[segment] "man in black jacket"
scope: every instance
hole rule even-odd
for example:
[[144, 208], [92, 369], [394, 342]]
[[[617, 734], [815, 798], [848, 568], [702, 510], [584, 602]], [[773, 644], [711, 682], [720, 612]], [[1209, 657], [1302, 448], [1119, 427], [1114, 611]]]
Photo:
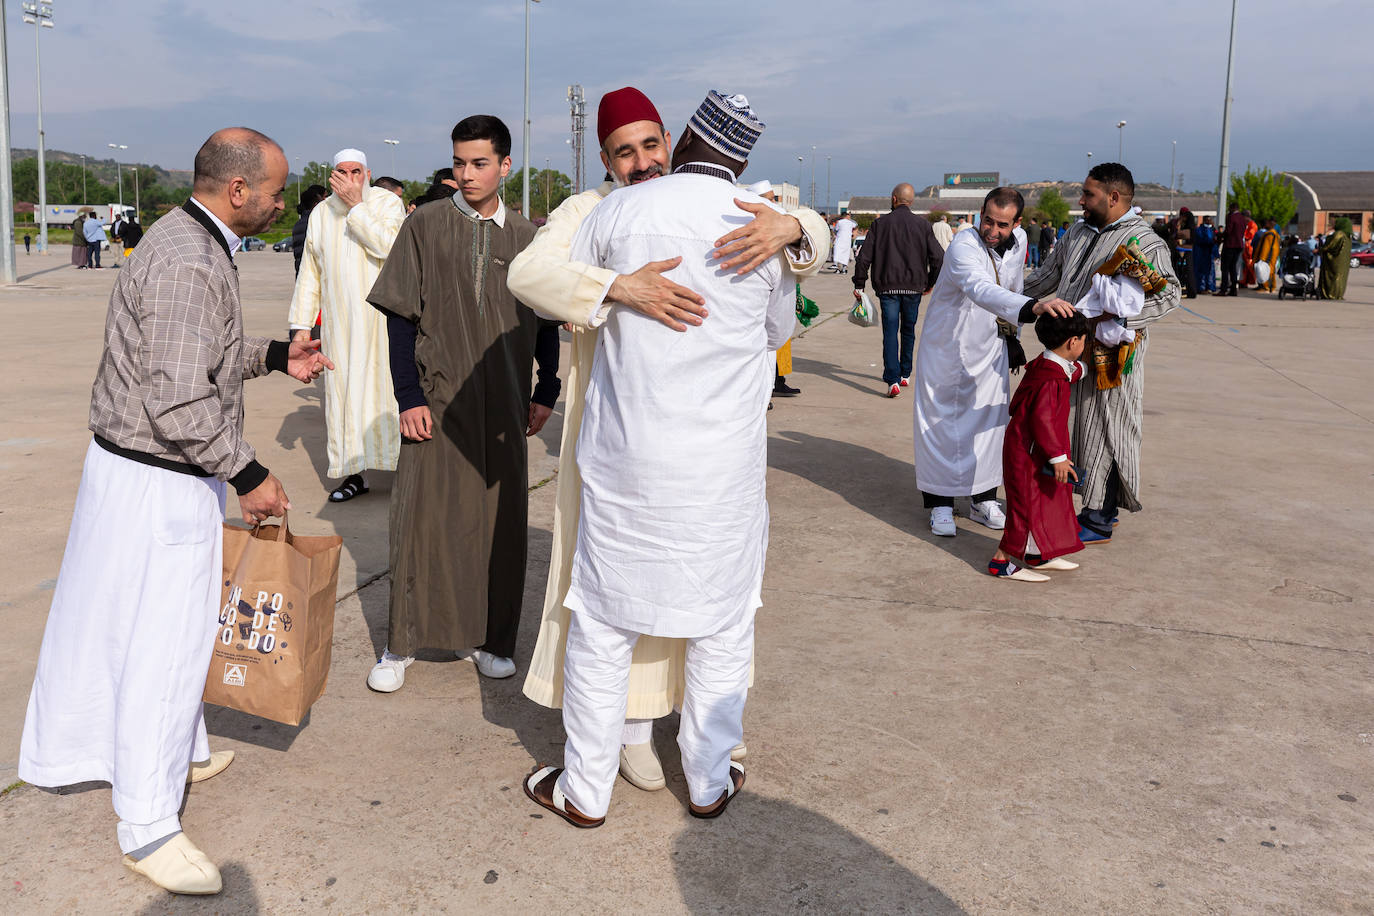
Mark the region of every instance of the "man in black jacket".
[[883, 381], [889, 397], [895, 398], [909, 382], [912, 366], [916, 324], [921, 296], [932, 287], [943, 263], [943, 251], [927, 219], [910, 211], [916, 192], [911, 184], [903, 183], [892, 189], [891, 212], [878, 218], [869, 230], [858, 257], [853, 278], [855, 299], [860, 299], [871, 268], [874, 288], [880, 299], [883, 334]]

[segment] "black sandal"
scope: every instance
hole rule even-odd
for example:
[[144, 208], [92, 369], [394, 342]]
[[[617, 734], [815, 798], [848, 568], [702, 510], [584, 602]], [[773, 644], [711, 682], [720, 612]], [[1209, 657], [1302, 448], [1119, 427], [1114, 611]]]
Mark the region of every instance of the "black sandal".
[[369, 491], [361, 475], [355, 474], [346, 478], [342, 484], [329, 494], [329, 501], [337, 503], [348, 501]]

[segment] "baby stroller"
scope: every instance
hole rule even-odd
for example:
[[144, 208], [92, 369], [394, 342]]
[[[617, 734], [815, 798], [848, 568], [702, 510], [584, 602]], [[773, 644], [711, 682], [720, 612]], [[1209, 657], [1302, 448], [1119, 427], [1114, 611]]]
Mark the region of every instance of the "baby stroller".
[[1315, 280], [1316, 276], [1315, 254], [1302, 243], [1291, 245], [1283, 257], [1280, 267], [1280, 283], [1278, 291], [1278, 299], [1283, 299], [1286, 294], [1300, 299], [1319, 298]]

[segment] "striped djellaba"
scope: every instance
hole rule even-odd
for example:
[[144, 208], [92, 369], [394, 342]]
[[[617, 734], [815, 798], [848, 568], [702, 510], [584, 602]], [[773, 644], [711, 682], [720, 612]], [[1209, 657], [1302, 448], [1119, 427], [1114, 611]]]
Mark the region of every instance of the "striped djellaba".
[[1026, 278], [1024, 294], [1040, 299], [1055, 296], [1076, 303], [1089, 292], [1094, 272], [1122, 245], [1135, 237], [1145, 258], [1170, 282], [1160, 292], [1147, 297], [1141, 315], [1126, 322], [1138, 335], [1132, 370], [1117, 388], [1096, 390], [1091, 372], [1073, 388], [1074, 427], [1072, 443], [1074, 465], [1082, 470], [1082, 501], [1085, 508], [1102, 508], [1109, 475], [1114, 465], [1120, 479], [1119, 506], [1133, 512], [1140, 510], [1140, 448], [1142, 437], [1144, 366], [1148, 343], [1147, 326], [1165, 316], [1180, 304], [1180, 290], [1168, 247], [1137, 215], [1130, 213], [1101, 231], [1081, 221], [1071, 227], [1048, 254], [1041, 267]]

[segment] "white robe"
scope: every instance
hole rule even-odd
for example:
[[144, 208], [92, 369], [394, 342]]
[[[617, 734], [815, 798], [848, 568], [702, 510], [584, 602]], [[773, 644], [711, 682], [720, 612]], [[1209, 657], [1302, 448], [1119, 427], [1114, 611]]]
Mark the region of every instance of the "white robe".
[[778, 258], [743, 276], [721, 273], [710, 256], [714, 240], [749, 220], [732, 199], [763, 200], [711, 175], [677, 174], [614, 191], [585, 218], [573, 242], [571, 260], [629, 274], [647, 262], [681, 255], [684, 262], [664, 276], [703, 294], [711, 310], [709, 321], [683, 334], [629, 309], [612, 309], [599, 334], [576, 453], [583, 484], [578, 537], [566, 607], [618, 628], [660, 636], [702, 638], [734, 624], [761, 606], [761, 586], [767, 537], [765, 413], [774, 376], [771, 352], [787, 341], [795, 323], [795, 283]]
[[998, 336], [996, 318], [1015, 323], [1028, 298], [1022, 294], [1026, 240], [1023, 230], [1016, 228], [1014, 246], [1001, 257], [987, 248], [976, 230], [956, 233], [946, 252], [941, 272], [929, 297], [913, 374], [915, 471], [919, 490], [941, 496], [964, 497], [998, 487], [1002, 481], [1002, 446], [1010, 399], [1009, 373], [1005, 342]]
[[17, 775], [32, 784], [53, 787], [92, 781], [111, 782], [114, 808], [122, 820], [134, 824], [175, 823], [191, 761], [209, 759], [209, 750], [200, 710], [218, 621], [225, 483], [141, 464], [113, 454], [93, 443], [88, 448], [66, 548], [47, 621], [23, 730]]
[[322, 349], [337, 367], [324, 375], [328, 463], [328, 477], [339, 478], [369, 469], [395, 470], [400, 446], [399, 418], [390, 371], [386, 317], [366, 300], [405, 218], [404, 205], [394, 193], [378, 187], [365, 188], [363, 202], [350, 210], [333, 194], [314, 209], [309, 216], [305, 246], [290, 308], [289, 323], [293, 329], [311, 327], [320, 314]]
[[853, 232], [858, 223], [846, 217], [839, 220], [835, 225], [835, 238], [832, 256], [835, 264], [843, 266], [848, 265], [851, 259], [853, 244]]

